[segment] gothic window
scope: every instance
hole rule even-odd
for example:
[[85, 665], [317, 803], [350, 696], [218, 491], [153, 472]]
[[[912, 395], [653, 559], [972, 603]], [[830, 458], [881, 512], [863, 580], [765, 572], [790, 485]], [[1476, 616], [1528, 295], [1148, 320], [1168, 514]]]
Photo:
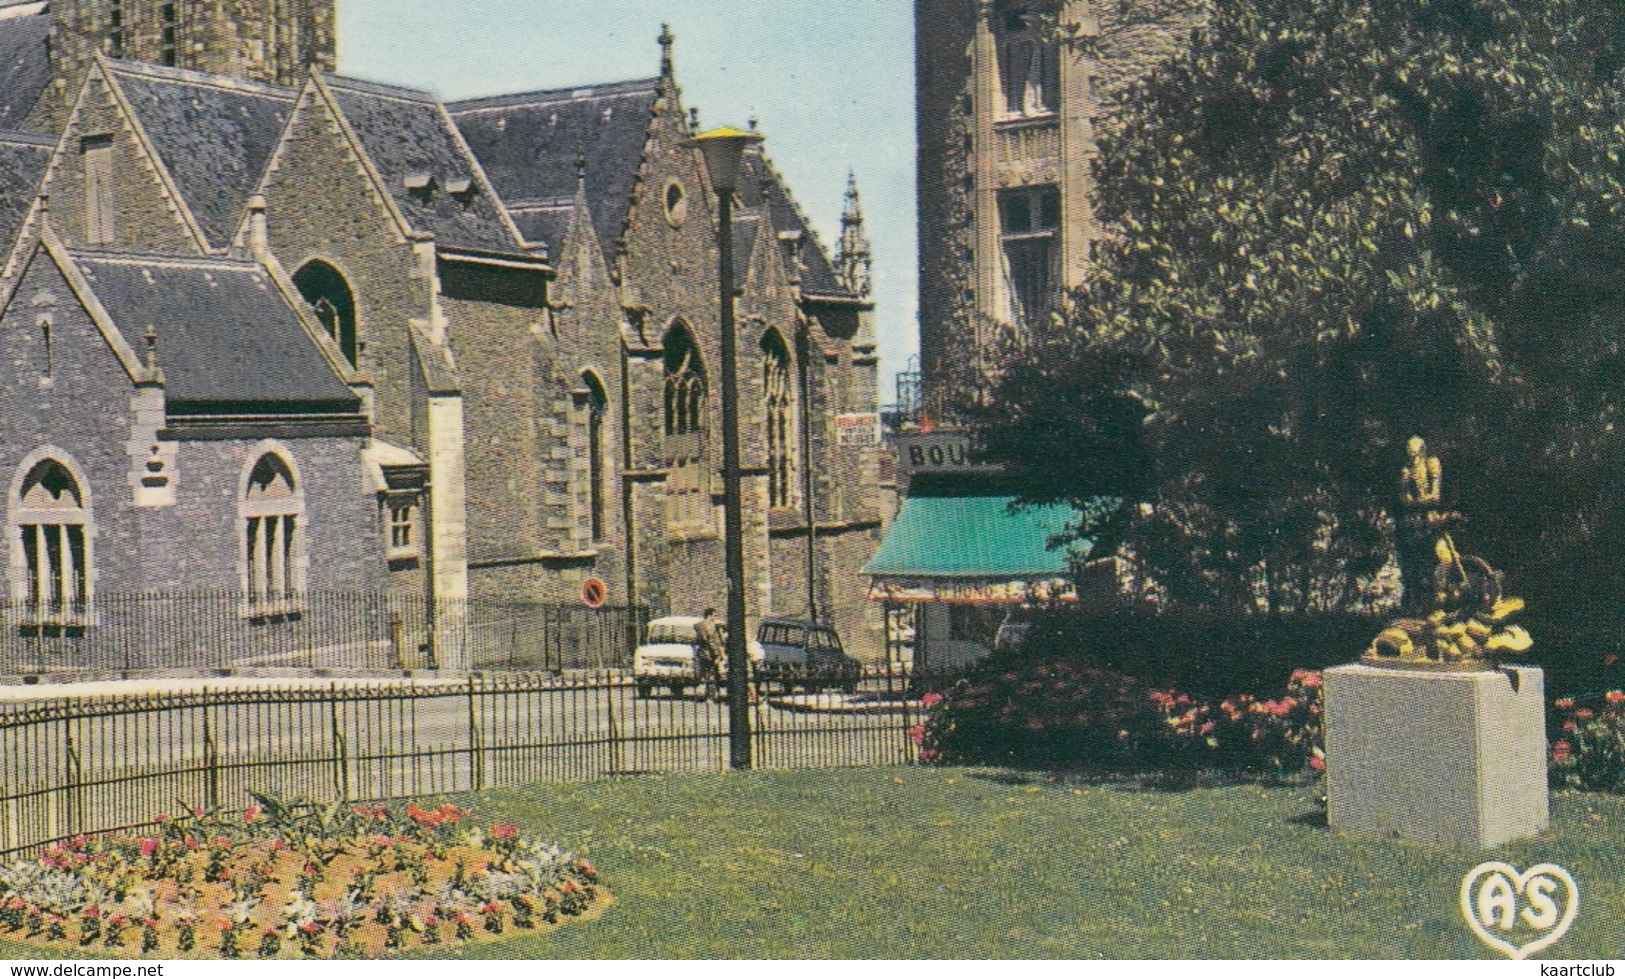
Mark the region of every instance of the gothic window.
[[1048, 314], [1053, 305], [1058, 253], [1057, 233], [1061, 223], [1061, 199], [1059, 189], [1052, 185], [1008, 189], [999, 192], [1000, 229], [1005, 255], [1009, 287], [1017, 320], [1022, 323], [1033, 324]]
[[665, 453], [668, 471], [666, 486], [669, 527], [697, 529], [710, 523], [709, 486], [705, 470], [705, 426], [707, 388], [703, 362], [691, 334], [679, 324], [668, 331], [664, 343], [664, 405]]
[[793, 505], [794, 468], [793, 463], [793, 428], [791, 418], [792, 377], [790, 356], [783, 339], [777, 331], [768, 331], [762, 342], [764, 376], [764, 406], [769, 506], [774, 509], [787, 509]]
[[1033, 116], [1051, 113], [1057, 110], [1058, 76], [1058, 51], [1055, 44], [1041, 36], [1035, 17], [1027, 9], [1012, 9], [1004, 12], [1001, 19], [1000, 72], [1005, 112], [1012, 116]]
[[296, 610], [296, 604], [303, 591], [304, 557], [303, 495], [289, 462], [277, 452], [269, 451], [259, 457], [250, 471], [240, 505], [243, 552], [243, 574], [249, 615], [255, 617], [288, 613]]
[[605, 451], [605, 428], [609, 407], [608, 395], [596, 374], [589, 371], [582, 374], [587, 393], [585, 418], [588, 468], [588, 507], [592, 539], [598, 541], [606, 538]]
[[113, 243], [114, 236], [113, 139], [111, 135], [86, 136], [80, 141], [85, 183], [86, 239], [89, 244], [96, 245]]
[[360, 347], [357, 334], [354, 296], [343, 275], [332, 266], [319, 260], [313, 260], [300, 268], [294, 275], [294, 283], [315, 317], [338, 346], [346, 360], [353, 366], [358, 366]]
[[164, 2], [161, 7], [162, 31], [162, 60], [165, 65], [172, 66], [177, 65], [177, 29], [176, 2]]
[[13, 596], [22, 600], [24, 622], [38, 626], [77, 626], [86, 624], [90, 596], [89, 509], [79, 482], [62, 462], [47, 458], [31, 467], [23, 481], [16, 501], [16, 548], [13, 568], [20, 580], [14, 585]]
[[125, 28], [123, 4], [122, 0], [109, 0], [109, 17], [108, 21], [109, 35], [108, 51], [112, 57], [123, 57], [125, 46]]

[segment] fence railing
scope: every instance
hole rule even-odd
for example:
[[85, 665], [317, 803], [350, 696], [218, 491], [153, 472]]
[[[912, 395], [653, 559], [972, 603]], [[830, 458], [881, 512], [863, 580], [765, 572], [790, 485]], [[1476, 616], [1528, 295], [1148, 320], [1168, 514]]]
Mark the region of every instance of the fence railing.
[[44, 617], [32, 603], [13, 601], [0, 604], [0, 678], [72, 672], [125, 674], [156, 671], [214, 674], [224, 670], [289, 669], [370, 672], [416, 669], [603, 669], [627, 664], [649, 613], [641, 607], [588, 608], [577, 605], [470, 600], [429, 602], [425, 597], [364, 593], [308, 593], [271, 611], [234, 592], [97, 594], [74, 618]]
[[[73, 835], [147, 824], [181, 805], [247, 807], [247, 790], [349, 801], [370, 801], [647, 772], [720, 771], [729, 765], [727, 705], [700, 695], [641, 694], [629, 677], [619, 671], [438, 680], [259, 685], [134, 697], [98, 697], [0, 705], [0, 853], [14, 853]], [[917, 759], [917, 726], [925, 720], [920, 693], [953, 681], [953, 677], [878, 669], [762, 691], [751, 708], [753, 765], [760, 768], [828, 768], [912, 763]], [[835, 692], [805, 693], [805, 686], [842, 688]]]

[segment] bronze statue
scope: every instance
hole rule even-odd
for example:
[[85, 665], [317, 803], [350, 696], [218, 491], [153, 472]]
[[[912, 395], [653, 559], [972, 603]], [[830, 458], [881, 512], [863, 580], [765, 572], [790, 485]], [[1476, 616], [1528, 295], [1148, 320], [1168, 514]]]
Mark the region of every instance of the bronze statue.
[[1408, 441], [1409, 464], [1401, 471], [1401, 512], [1397, 524], [1402, 568], [1408, 571], [1430, 557], [1434, 560], [1432, 608], [1425, 611], [1425, 596], [1406, 588], [1405, 607], [1413, 616], [1397, 619], [1375, 637], [1361, 659], [1370, 664], [1411, 668], [1487, 669], [1503, 656], [1525, 652], [1534, 644], [1526, 629], [1509, 621], [1525, 607], [1522, 599], [1503, 595], [1503, 575], [1481, 558], [1460, 553], [1450, 531], [1466, 522], [1460, 513], [1442, 509], [1442, 467], [1437, 457], [1428, 456], [1424, 440], [1415, 436]]

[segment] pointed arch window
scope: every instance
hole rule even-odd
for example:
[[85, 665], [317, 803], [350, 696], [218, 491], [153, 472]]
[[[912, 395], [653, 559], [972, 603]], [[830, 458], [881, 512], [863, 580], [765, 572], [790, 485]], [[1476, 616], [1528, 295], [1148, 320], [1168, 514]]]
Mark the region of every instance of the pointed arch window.
[[668, 526], [672, 529], [698, 530], [710, 526], [709, 484], [705, 472], [707, 387], [703, 360], [690, 332], [680, 324], [667, 332], [664, 343], [664, 444], [668, 472], [666, 484]]
[[240, 525], [242, 529], [243, 582], [250, 617], [286, 614], [297, 610], [304, 583], [304, 495], [290, 463], [278, 452], [267, 452], [259, 456], [249, 472], [240, 505]]
[[603, 384], [591, 370], [582, 374], [586, 393], [585, 414], [585, 430], [587, 457], [587, 501], [592, 539], [597, 542], [606, 538], [606, 503], [605, 484], [606, 466], [605, 431], [609, 410], [609, 399]]
[[764, 414], [769, 506], [774, 509], [790, 509], [793, 505], [794, 469], [793, 447], [794, 443], [791, 410], [793, 388], [790, 354], [782, 336], [775, 330], [770, 330], [762, 340], [764, 396]]
[[346, 360], [353, 366], [359, 366], [360, 345], [357, 333], [355, 300], [353, 292], [344, 276], [330, 264], [314, 259], [301, 267], [294, 275], [294, 284], [318, 321], [338, 346]]
[[78, 479], [65, 464], [49, 457], [33, 465], [23, 479], [16, 500], [13, 598], [21, 601], [24, 623], [39, 626], [80, 626], [87, 623], [92, 579], [90, 560], [90, 510]]

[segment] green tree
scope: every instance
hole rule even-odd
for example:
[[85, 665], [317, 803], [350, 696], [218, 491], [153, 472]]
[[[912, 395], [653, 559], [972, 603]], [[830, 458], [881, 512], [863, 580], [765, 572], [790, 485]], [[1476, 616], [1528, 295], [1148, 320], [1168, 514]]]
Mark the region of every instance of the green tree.
[[[987, 449], [1024, 479], [1034, 500], [1110, 491], [1134, 501], [1120, 519], [1136, 553], [1171, 594], [1197, 604], [1252, 610], [1263, 593], [1270, 608], [1336, 607], [1358, 594], [1353, 582], [1383, 564], [1405, 439], [1419, 433], [1446, 462], [1447, 495], [1470, 517], [1465, 541], [1513, 572], [1513, 587], [1555, 603], [1585, 580], [1595, 593], [1624, 597], [1619, 487], [1625, 472], [1618, 438], [1625, 255], [1625, 131], [1618, 78], [1625, 51], [1619, 0], [1221, 0], [1189, 49], [1133, 89], [1109, 129], [1099, 167], [1099, 216], [1118, 231], [1067, 314], [1035, 338], [1003, 381]], [[1088, 431], [1091, 457], [1056, 449], [1061, 426]]]

